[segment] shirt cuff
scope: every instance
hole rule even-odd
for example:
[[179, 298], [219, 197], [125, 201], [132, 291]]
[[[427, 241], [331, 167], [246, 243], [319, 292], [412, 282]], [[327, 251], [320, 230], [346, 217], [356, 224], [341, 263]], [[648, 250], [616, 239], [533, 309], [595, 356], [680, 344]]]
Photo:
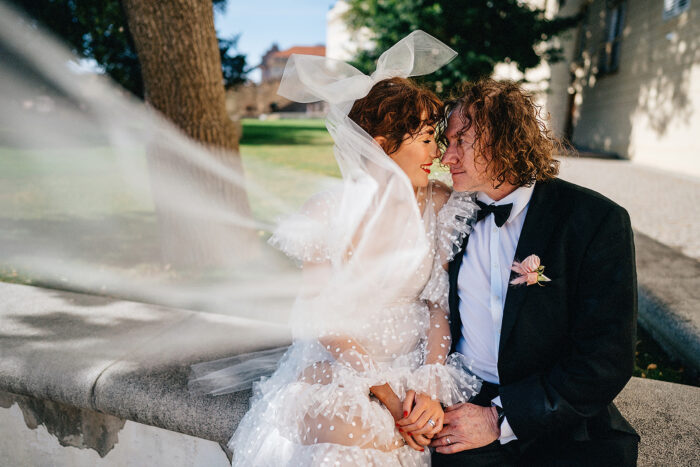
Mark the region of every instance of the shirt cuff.
[[[514, 433], [506, 417], [505, 416], [500, 426], [501, 432], [499, 439], [500, 444], [505, 444], [509, 442], [517, 439], [517, 437]], [[500, 396], [498, 396], [492, 399], [492, 404], [496, 405], [502, 408]]]

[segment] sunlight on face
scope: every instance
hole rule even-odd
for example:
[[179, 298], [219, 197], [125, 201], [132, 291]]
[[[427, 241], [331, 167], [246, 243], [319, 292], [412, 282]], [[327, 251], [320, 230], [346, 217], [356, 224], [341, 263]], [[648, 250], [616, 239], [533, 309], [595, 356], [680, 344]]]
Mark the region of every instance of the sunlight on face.
[[442, 163], [449, 166], [452, 177], [454, 189], [458, 191], [487, 191], [493, 187], [493, 182], [487, 171], [487, 159], [481, 156], [475, 145], [475, 132], [473, 124], [468, 130], [464, 131], [467, 122], [462, 119], [460, 109], [456, 109], [449, 115], [446, 137], [448, 145], [442, 157]]
[[437, 143], [435, 139], [435, 130], [433, 126], [425, 125], [414, 138], [409, 136], [403, 142], [397, 151], [389, 155], [396, 163], [407, 175], [414, 189], [425, 187], [428, 185], [428, 177], [433, 160], [439, 156]]

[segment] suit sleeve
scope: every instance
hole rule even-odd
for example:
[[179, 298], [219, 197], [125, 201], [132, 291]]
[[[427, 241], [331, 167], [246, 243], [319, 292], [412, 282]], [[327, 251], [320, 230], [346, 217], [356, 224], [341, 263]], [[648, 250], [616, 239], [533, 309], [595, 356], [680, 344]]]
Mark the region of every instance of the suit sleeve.
[[615, 205], [605, 216], [585, 251], [578, 275], [578, 282], [574, 285], [573, 306], [577, 307], [571, 315], [569, 331], [570, 349], [547, 371], [501, 387], [500, 393], [504, 411], [513, 430], [519, 440], [525, 441], [549, 434], [554, 434], [598, 413], [609, 405], [630, 379], [633, 370], [636, 333], [637, 291], [633, 233], [627, 211]]

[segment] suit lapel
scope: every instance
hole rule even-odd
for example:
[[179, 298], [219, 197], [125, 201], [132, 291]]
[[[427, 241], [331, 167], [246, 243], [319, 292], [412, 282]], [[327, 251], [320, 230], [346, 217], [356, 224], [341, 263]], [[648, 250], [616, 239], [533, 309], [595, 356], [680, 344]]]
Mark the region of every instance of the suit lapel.
[[452, 341], [451, 352], [455, 352], [459, 339], [454, 336], [461, 336], [461, 317], [459, 312], [458, 279], [459, 272], [463, 259], [464, 252], [470, 236], [468, 234], [463, 241], [460, 249], [448, 266], [449, 284], [449, 293], [450, 321], [450, 329], [452, 337]]
[[[535, 254], [541, 257], [548, 243], [556, 224], [557, 215], [556, 210], [557, 203], [556, 180], [540, 182], [535, 185], [516, 250], [515, 255], [515, 260], [521, 261], [531, 254]], [[529, 292], [531, 286], [521, 285], [519, 286], [508, 286], [502, 319], [501, 336], [499, 346], [499, 358], [516, 321], [517, 314], [523, 305]]]

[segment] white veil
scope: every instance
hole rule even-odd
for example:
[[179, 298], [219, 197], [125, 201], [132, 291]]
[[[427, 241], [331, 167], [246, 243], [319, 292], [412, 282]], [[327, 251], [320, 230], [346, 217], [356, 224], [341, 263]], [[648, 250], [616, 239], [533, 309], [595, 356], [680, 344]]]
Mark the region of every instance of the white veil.
[[[291, 322], [294, 338], [303, 339], [328, 329], [352, 328], [400, 294], [427, 247], [421, 218], [409, 180], [370, 136], [346, 117], [354, 101], [364, 96], [378, 80], [395, 76], [407, 77], [430, 73], [451, 60], [456, 53], [420, 30], [411, 34], [382, 55], [374, 73], [368, 77], [346, 63], [319, 57], [291, 56], [279, 93], [298, 102], [325, 100], [331, 104], [326, 125], [335, 142], [334, 152], [343, 176], [341, 181], [254, 160], [245, 163], [245, 174], [227, 160], [232, 156], [213, 152], [192, 141], [159, 114], [111, 83], [105, 76], [86, 71], [73, 54], [22, 15], [0, 1], [0, 245], [0, 278], [19, 283], [59, 288], [276, 323]], [[209, 389], [222, 389], [236, 373], [235, 368], [210, 379]], [[298, 266], [280, 253], [279, 249], [303, 262], [320, 264], [303, 272], [317, 277], [304, 280]], [[204, 335], [182, 335], [191, 344], [208, 340]], [[258, 343], [262, 351], [278, 344], [277, 339]], [[240, 208], [241, 193], [250, 201], [250, 212]], [[203, 344], [210, 359], [225, 355]], [[279, 353], [264, 354], [271, 368]]]
[[[20, 13], [0, 2], [0, 209], [0, 277], [14, 282], [84, 292], [265, 321], [285, 322], [299, 285], [299, 272], [280, 253], [265, 245], [265, 238], [274, 227], [274, 218], [296, 209], [313, 192], [337, 181], [255, 161], [244, 175], [232, 162], [237, 155], [213, 152], [191, 140], [157, 112], [112, 83], [105, 75], [88, 71], [71, 52]], [[247, 197], [253, 214], [239, 206]], [[203, 336], [182, 336], [195, 341]]]
[[[456, 57], [454, 51], [423, 31], [415, 31], [380, 56], [375, 73], [368, 77], [347, 63], [318, 56], [292, 55], [287, 64], [279, 90], [280, 95], [299, 102], [327, 101], [330, 109], [325, 123], [335, 143], [334, 152], [343, 176], [342, 187], [316, 196], [306, 203], [302, 212], [284, 219], [274, 233], [270, 242], [289, 255], [306, 263], [308, 269], [302, 292], [295, 303], [291, 321], [293, 337], [297, 339], [312, 339], [325, 334], [359, 335], [366, 323], [380, 318], [382, 309], [402, 296], [430, 248], [412, 185], [405, 174], [373, 139], [347, 116], [355, 101], [365, 96], [376, 83], [386, 78], [415, 76], [433, 72]], [[192, 383], [204, 392], [225, 393], [248, 387], [257, 377], [274, 368], [268, 352], [251, 356], [244, 365], [237, 356], [226, 365], [226, 359], [193, 367], [198, 378]], [[259, 373], [251, 372], [251, 368], [259, 368]]]

